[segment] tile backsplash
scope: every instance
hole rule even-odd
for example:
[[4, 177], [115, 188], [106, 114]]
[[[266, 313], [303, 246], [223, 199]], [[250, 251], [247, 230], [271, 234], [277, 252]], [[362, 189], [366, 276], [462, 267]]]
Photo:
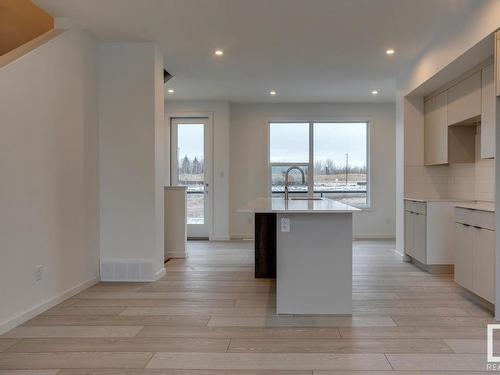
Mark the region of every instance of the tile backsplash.
[[475, 163], [475, 200], [488, 201], [495, 201], [495, 163], [494, 159], [483, 159]]
[[494, 201], [495, 173], [495, 164], [494, 159], [480, 159], [479, 153], [480, 147], [479, 139], [480, 135], [476, 134], [476, 163], [455, 164], [436, 166], [405, 165], [405, 196], [412, 197], [435, 198], [445, 198], [469, 200]]

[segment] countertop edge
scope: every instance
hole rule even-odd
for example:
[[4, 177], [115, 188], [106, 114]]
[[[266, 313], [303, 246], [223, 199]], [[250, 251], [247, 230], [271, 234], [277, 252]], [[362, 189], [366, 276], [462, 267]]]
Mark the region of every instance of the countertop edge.
[[[441, 199], [437, 198], [433, 199], [433, 198], [428, 199], [424, 198], [417, 198], [405, 197], [404, 200], [407, 201], [411, 201], [425, 203], [447, 203], [451, 204], [456, 208], [460, 208], [464, 209], [495, 213], [496, 211], [495, 202], [486, 202], [470, 200], [450, 199]], [[486, 207], [491, 204], [494, 207]]]
[[349, 213], [354, 213], [362, 211], [363, 210], [357, 209], [359, 210], [237, 210], [238, 213], [286, 213], [309, 214], [333, 214], [338, 213], [336, 214]]
[[326, 198], [322, 198], [318, 200], [311, 200], [303, 199], [286, 201], [281, 198], [267, 197], [259, 197], [247, 203], [236, 211], [239, 213], [264, 213], [295, 214], [345, 214], [357, 212], [361, 212], [362, 210], [344, 203]]

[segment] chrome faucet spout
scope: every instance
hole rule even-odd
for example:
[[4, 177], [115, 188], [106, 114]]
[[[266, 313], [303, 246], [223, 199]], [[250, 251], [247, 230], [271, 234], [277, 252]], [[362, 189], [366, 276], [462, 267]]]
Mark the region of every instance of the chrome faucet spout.
[[298, 170], [301, 174], [302, 178], [302, 184], [305, 184], [305, 174], [303, 170], [298, 166], [290, 166], [292, 167], [288, 168], [285, 174], [285, 185], [284, 189], [285, 195], [284, 199], [287, 200], [289, 200], [288, 181], [290, 171], [294, 170]]

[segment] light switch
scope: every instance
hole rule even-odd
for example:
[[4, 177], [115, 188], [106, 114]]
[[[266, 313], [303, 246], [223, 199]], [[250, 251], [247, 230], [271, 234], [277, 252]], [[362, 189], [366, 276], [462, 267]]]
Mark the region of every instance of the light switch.
[[281, 232], [290, 232], [290, 218], [281, 218], [280, 222]]

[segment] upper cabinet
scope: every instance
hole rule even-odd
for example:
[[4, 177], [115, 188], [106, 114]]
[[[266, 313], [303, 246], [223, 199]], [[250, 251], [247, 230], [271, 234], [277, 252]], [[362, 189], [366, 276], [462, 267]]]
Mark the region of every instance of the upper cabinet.
[[431, 98], [424, 103], [424, 159], [425, 165], [438, 165], [448, 163], [448, 136], [447, 113], [447, 93], [446, 91]]
[[447, 90], [448, 103], [447, 106], [447, 121], [448, 125], [458, 125], [478, 121], [481, 114], [481, 71], [478, 71], [469, 77], [461, 81]]
[[491, 63], [467, 76], [443, 91], [427, 99], [424, 104], [424, 164], [429, 166], [453, 163], [474, 163], [476, 156], [476, 125], [481, 124], [480, 155], [482, 159], [495, 157], [495, 76], [495, 67]]
[[451, 163], [472, 163], [475, 159], [475, 128], [471, 126], [458, 125], [450, 126], [448, 121], [450, 113], [448, 100], [449, 94], [449, 90], [432, 97], [424, 103], [424, 165], [439, 165]]
[[495, 61], [496, 69], [495, 67], [496, 73], [496, 96], [500, 96], [500, 31], [497, 31], [495, 35]]
[[482, 159], [495, 157], [495, 102], [496, 98], [495, 96], [494, 73], [494, 65], [491, 64], [482, 69], [481, 100], [481, 130], [480, 155]]

